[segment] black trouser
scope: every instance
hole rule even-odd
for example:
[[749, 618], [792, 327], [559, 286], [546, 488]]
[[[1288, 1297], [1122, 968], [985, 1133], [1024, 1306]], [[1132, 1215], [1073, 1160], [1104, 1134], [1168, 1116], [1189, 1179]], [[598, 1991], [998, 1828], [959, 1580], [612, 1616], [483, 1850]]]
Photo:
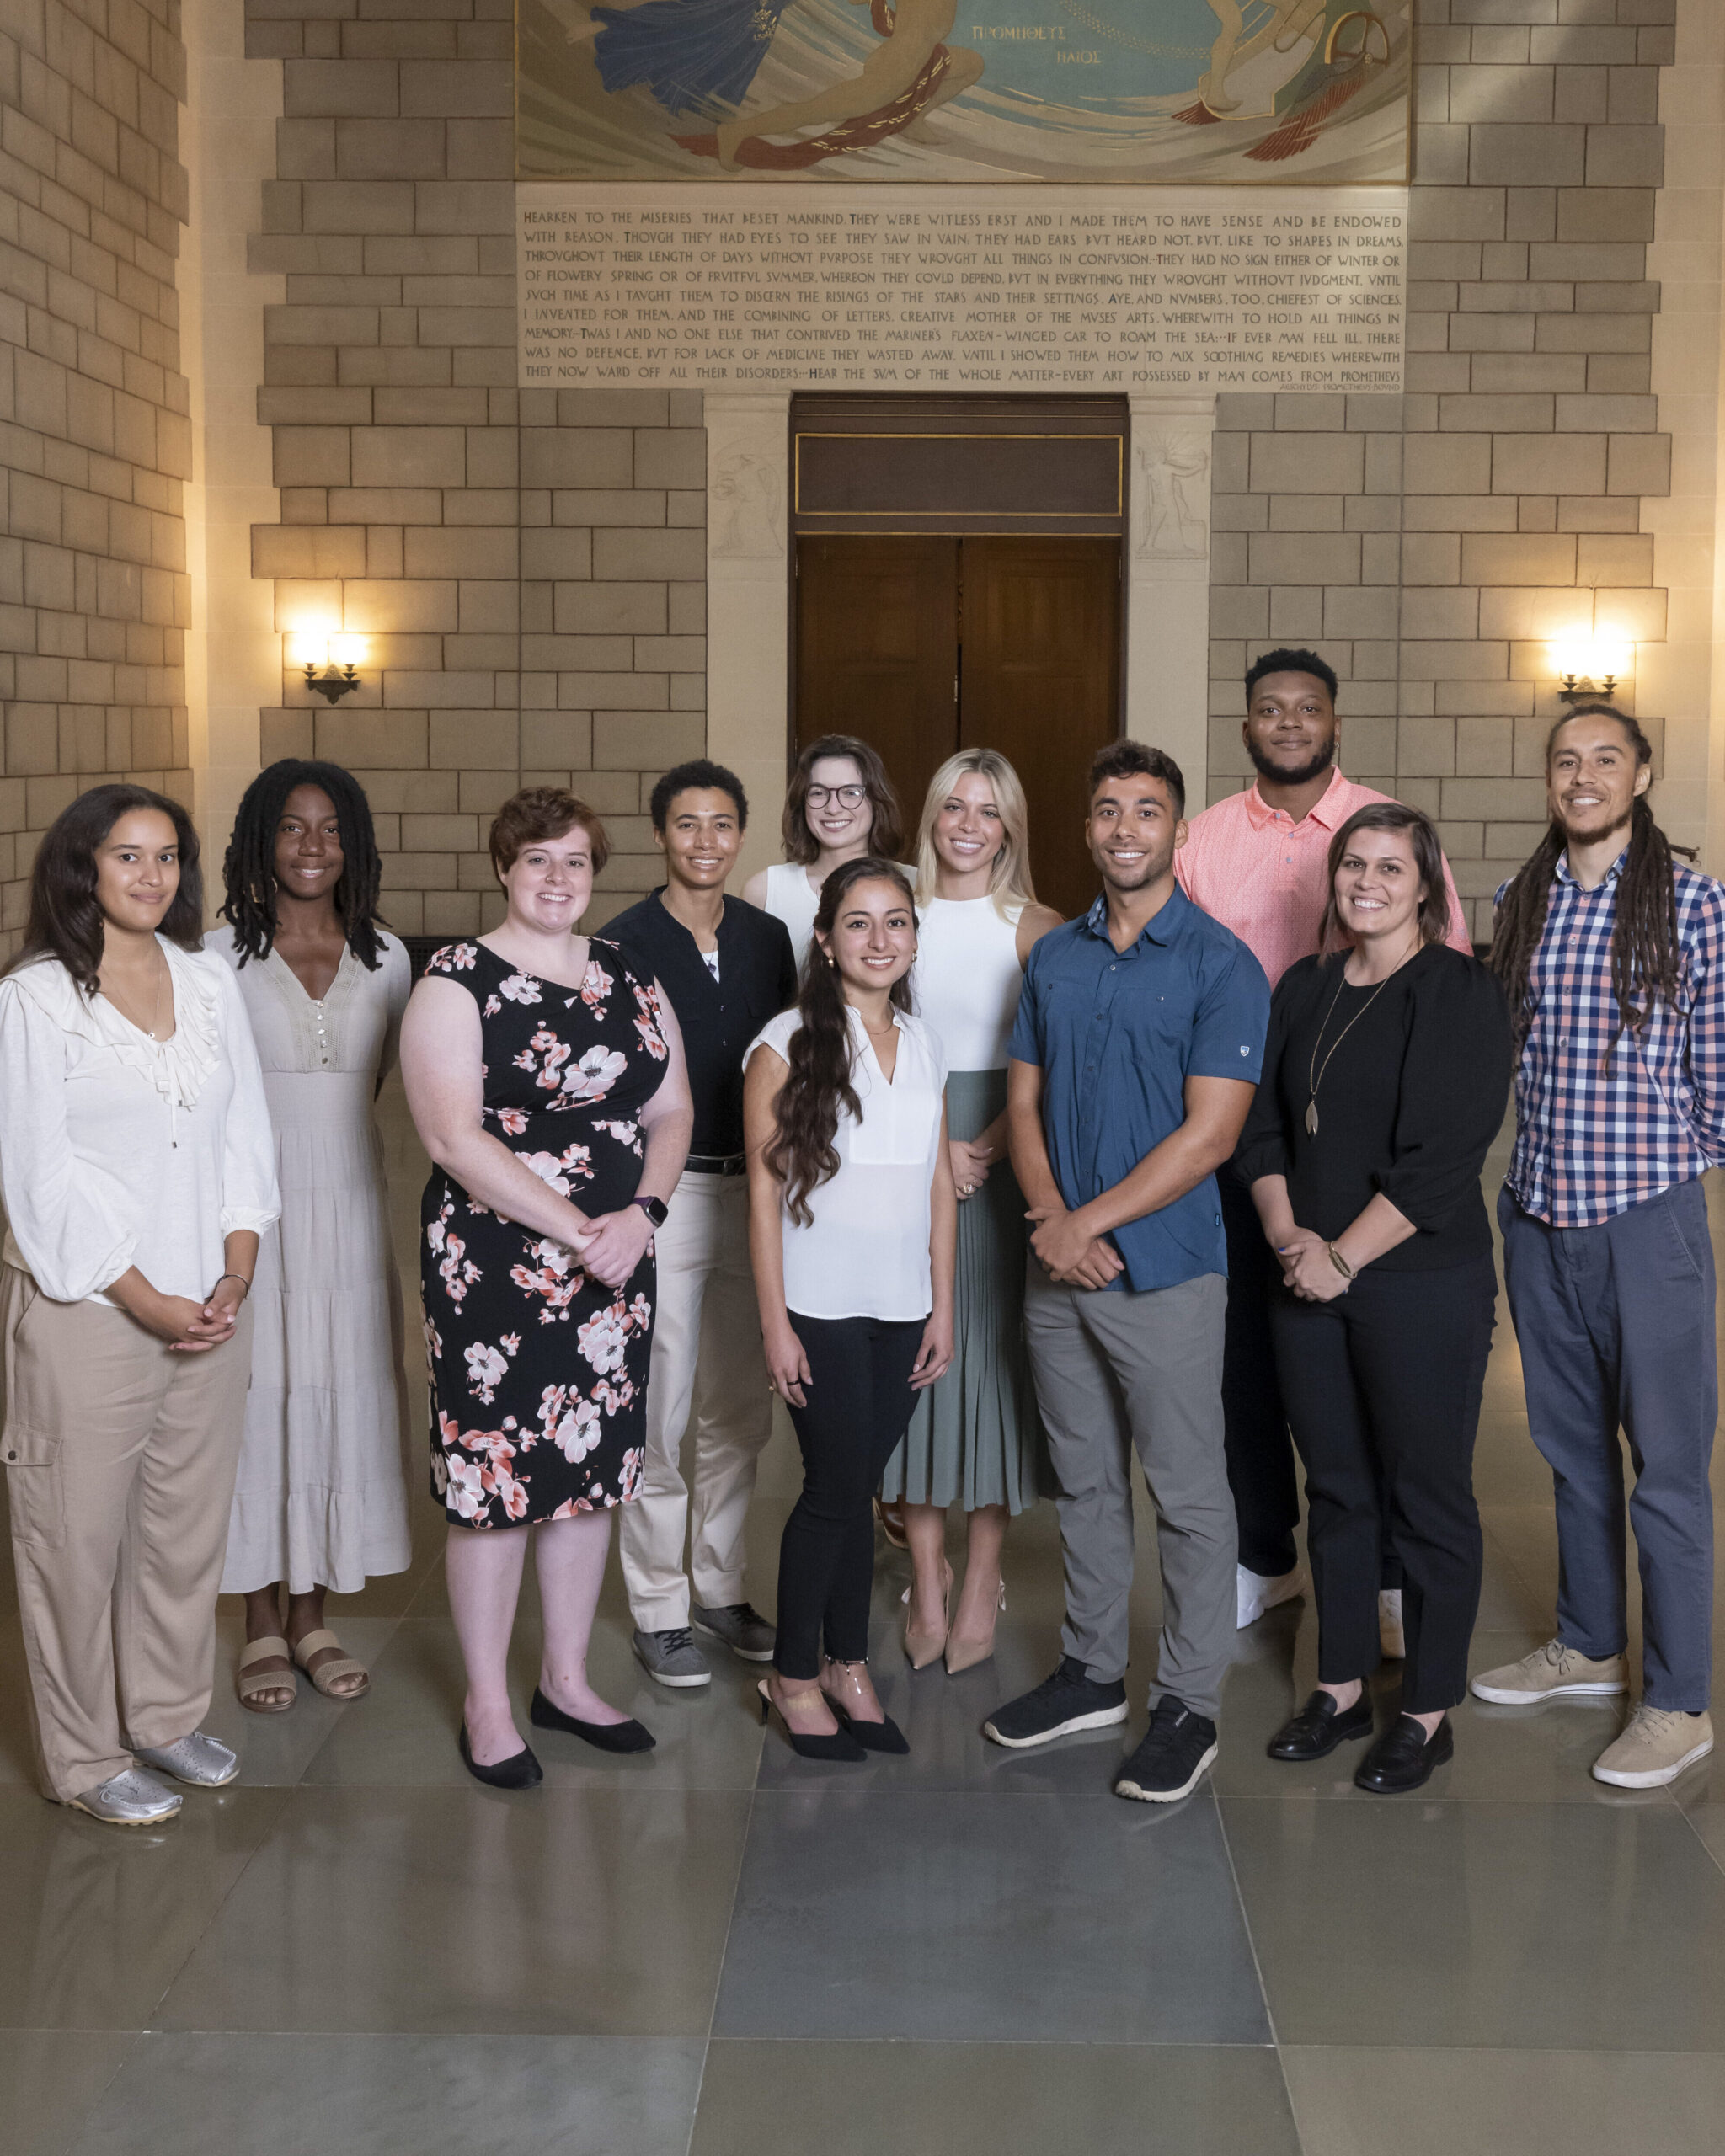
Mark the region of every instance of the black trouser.
[[872, 1497], [890, 1455], [905, 1434], [915, 1399], [909, 1381], [927, 1323], [856, 1318], [824, 1320], [790, 1314], [811, 1371], [804, 1406], [789, 1409], [805, 1467], [804, 1488], [782, 1529], [778, 1587], [777, 1668], [786, 1678], [814, 1680], [819, 1675], [823, 1636], [829, 1657], [855, 1661], [867, 1657], [874, 1550]]
[[1376, 1604], [1384, 1534], [1402, 1566], [1407, 1652], [1401, 1700], [1404, 1712], [1429, 1713], [1456, 1705], [1466, 1694], [1467, 1650], [1478, 1605], [1483, 1544], [1471, 1484], [1472, 1454], [1494, 1321], [1496, 1278], [1489, 1255], [1435, 1271], [1364, 1271], [1344, 1294], [1327, 1304], [1301, 1303], [1279, 1288], [1271, 1304], [1271, 1326], [1283, 1394], [1306, 1475], [1308, 1549], [1319, 1619], [1319, 1680], [1338, 1684], [1367, 1676], [1381, 1660]]
[[1269, 1301], [1281, 1277], [1248, 1190], [1227, 1167], [1218, 1175], [1226, 1235], [1229, 1278], [1222, 1385], [1227, 1474], [1236, 1515], [1240, 1565], [1264, 1577], [1280, 1577], [1295, 1566], [1299, 1504], [1295, 1460], [1270, 1332]]

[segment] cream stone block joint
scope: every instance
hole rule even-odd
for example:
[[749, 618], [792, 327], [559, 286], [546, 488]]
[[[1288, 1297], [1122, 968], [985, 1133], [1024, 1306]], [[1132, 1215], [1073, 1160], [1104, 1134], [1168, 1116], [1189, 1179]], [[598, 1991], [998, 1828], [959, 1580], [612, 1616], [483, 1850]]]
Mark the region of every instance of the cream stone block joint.
[[1131, 395], [1130, 399], [1126, 611], [1127, 648], [1124, 730], [1128, 736], [1162, 747], [1180, 765], [1187, 783], [1188, 814], [1206, 806], [1211, 504], [1216, 400], [1213, 392]]
[[777, 808], [783, 793], [789, 723], [788, 666], [790, 620], [788, 483], [790, 392], [708, 392], [704, 401], [708, 500], [707, 570], [708, 592], [707, 744], [709, 755], [735, 771], [758, 808], [746, 835], [739, 878], [779, 857]]

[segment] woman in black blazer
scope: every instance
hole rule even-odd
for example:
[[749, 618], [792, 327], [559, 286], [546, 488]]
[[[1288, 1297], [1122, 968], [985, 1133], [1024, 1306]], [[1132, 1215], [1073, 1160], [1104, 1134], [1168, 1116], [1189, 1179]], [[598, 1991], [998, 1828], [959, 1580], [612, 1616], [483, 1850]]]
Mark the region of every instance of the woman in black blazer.
[[1365, 1681], [1381, 1659], [1376, 1605], [1385, 1534], [1404, 1571], [1405, 1659], [1400, 1717], [1366, 1754], [1355, 1783], [1376, 1794], [1418, 1789], [1454, 1751], [1446, 1710], [1461, 1701], [1482, 1568], [1482, 1540], [1471, 1486], [1471, 1457], [1494, 1320], [1496, 1281], [1480, 1171], [1505, 1110], [1511, 1068], [1510, 1025], [1500, 989], [1483, 964], [1445, 947], [1448, 910], [1437, 831], [1420, 811], [1389, 801], [1363, 808], [1338, 830], [1329, 851], [1330, 899], [1321, 951], [1284, 974], [1274, 999], [1262, 1081], [1235, 1161], [1283, 1270], [1270, 1319], [1283, 1395], [1306, 1476], [1309, 1554], [1319, 1619], [1319, 1688], [1268, 1746], [1273, 1758], [1312, 1761], [1374, 1726]]

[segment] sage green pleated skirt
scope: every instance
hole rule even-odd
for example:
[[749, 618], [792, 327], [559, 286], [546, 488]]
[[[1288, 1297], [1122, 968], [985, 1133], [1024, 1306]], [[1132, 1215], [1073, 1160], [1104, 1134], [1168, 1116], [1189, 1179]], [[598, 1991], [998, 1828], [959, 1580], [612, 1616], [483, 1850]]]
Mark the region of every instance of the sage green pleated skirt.
[[[1054, 1490], [1024, 1340], [1023, 1312], [1028, 1245], [1023, 1199], [1008, 1163], [1002, 1157], [978, 1192], [958, 1205], [954, 1359], [935, 1386], [919, 1394], [905, 1436], [887, 1465], [880, 1489], [884, 1499], [971, 1509], [1003, 1504], [1015, 1515]], [[978, 1136], [1006, 1106], [1007, 1074], [1002, 1070], [950, 1073], [945, 1090], [949, 1136], [966, 1139]]]

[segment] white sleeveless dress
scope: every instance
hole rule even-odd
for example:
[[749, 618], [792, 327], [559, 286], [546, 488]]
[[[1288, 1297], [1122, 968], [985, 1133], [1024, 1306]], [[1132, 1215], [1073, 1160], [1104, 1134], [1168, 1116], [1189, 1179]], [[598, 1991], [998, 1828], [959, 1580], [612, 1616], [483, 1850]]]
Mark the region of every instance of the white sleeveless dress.
[[[919, 1394], [905, 1438], [889, 1461], [881, 1484], [883, 1497], [966, 1509], [1002, 1503], [1014, 1515], [1053, 1489], [1023, 1337], [1022, 1315], [1028, 1248], [1023, 1199], [1004, 1154], [978, 1192], [958, 1205], [954, 1359], [937, 1384]], [[946, 1101], [949, 1137], [979, 1136], [1006, 1105], [1007, 1049], [1023, 976], [1016, 950], [1018, 907], [1003, 918], [991, 899], [953, 902], [936, 898], [920, 907], [918, 958], [911, 975], [913, 1007], [939, 1038], [947, 1062]]]
[[409, 1439], [402, 1373], [403, 1312], [373, 1098], [379, 1076], [393, 1068], [412, 973], [405, 946], [387, 933], [376, 973], [346, 950], [328, 994], [314, 1001], [278, 954], [238, 967], [229, 934], [218, 930], [206, 946], [233, 963], [258, 1050], [275, 1141], [281, 1219], [263, 1238], [250, 1300], [255, 1315], [253, 1371], [221, 1592], [245, 1593], [284, 1580], [295, 1593], [321, 1585], [343, 1594], [359, 1591], [367, 1577], [405, 1571], [411, 1559], [406, 1467]]

